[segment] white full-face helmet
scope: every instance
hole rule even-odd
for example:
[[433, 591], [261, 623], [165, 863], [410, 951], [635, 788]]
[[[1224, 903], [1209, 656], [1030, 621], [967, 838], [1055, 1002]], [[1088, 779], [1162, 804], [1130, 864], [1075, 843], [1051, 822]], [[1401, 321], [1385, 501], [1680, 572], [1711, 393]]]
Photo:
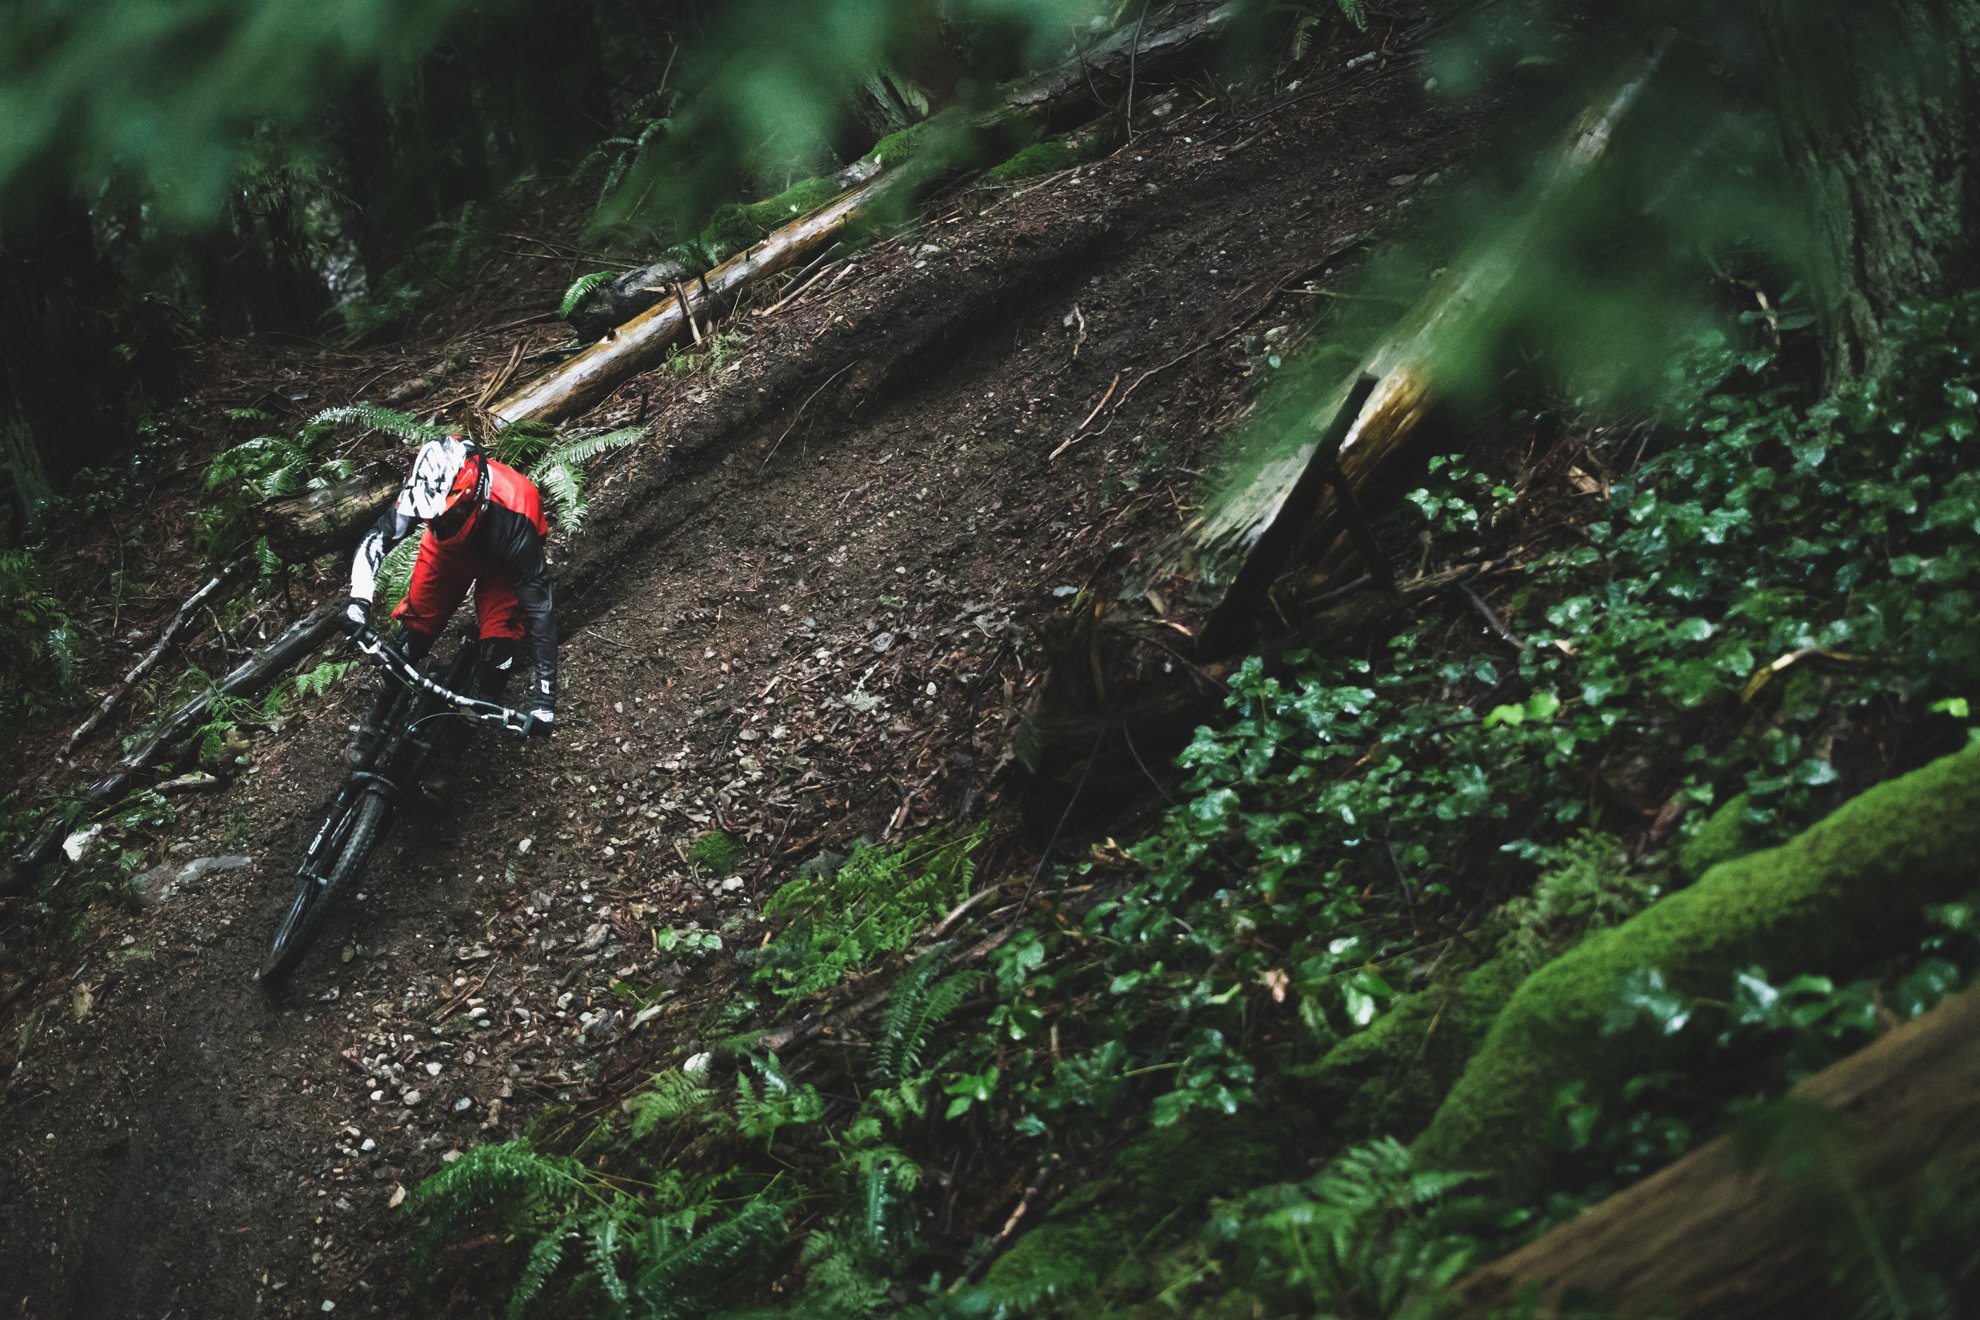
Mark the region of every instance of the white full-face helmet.
[[426, 443], [418, 453], [400, 495], [400, 511], [427, 523], [436, 536], [444, 540], [462, 529], [485, 498], [488, 479], [485, 455], [481, 448], [459, 434]]

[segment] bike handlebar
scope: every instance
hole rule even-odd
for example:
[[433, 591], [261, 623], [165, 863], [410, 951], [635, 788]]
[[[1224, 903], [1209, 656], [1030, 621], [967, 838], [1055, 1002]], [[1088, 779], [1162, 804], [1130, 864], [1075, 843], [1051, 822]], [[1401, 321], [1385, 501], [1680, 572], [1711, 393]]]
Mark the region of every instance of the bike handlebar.
[[370, 657], [389, 674], [411, 689], [429, 693], [454, 708], [465, 717], [499, 725], [520, 737], [528, 734], [536, 721], [529, 714], [452, 691], [428, 677], [406, 656], [388, 643], [372, 629], [364, 628], [352, 637], [359, 651]]

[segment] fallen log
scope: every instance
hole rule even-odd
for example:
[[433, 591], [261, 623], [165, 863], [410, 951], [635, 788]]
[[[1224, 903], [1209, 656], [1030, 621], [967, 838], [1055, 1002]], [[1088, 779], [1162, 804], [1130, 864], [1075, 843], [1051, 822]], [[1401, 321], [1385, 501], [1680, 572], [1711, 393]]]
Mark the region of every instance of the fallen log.
[[823, 209], [774, 232], [760, 244], [734, 256], [699, 279], [687, 301], [672, 295], [556, 368], [490, 405], [490, 416], [499, 428], [526, 422], [552, 422], [582, 414], [632, 376], [659, 364], [688, 327], [690, 311], [708, 320], [750, 284], [798, 264], [832, 242], [863, 217], [874, 214], [908, 176], [903, 171], [891, 171], [847, 193]]
[[400, 485], [400, 476], [383, 465], [374, 465], [345, 479], [301, 494], [268, 502], [256, 512], [257, 525], [275, 553], [288, 563], [303, 563], [336, 549], [347, 547], [378, 514]]
[[[1228, 4], [1188, 12], [1144, 33], [1121, 31], [1077, 60], [1008, 98], [1003, 105], [976, 118], [971, 129], [981, 135], [1049, 127], [1077, 106], [1090, 105], [1106, 89], [1153, 76], [1161, 66], [1199, 50], [1226, 30], [1243, 6]], [[497, 428], [525, 422], [555, 422], [579, 415], [602, 400], [626, 380], [659, 364], [692, 324], [682, 296], [669, 295], [572, 358], [492, 404], [488, 412]], [[912, 163], [887, 169], [718, 265], [686, 289], [694, 313], [705, 321], [726, 312], [741, 292], [764, 278], [796, 267], [935, 176]]]
[[[341, 609], [335, 603], [318, 606], [233, 670], [209, 691], [182, 704], [150, 735], [118, 761], [108, 775], [87, 787], [79, 797], [84, 811], [112, 804], [130, 790], [140, 774], [193, 734], [206, 722], [216, 698], [257, 696], [329, 636]], [[9, 875], [0, 881], [0, 893], [18, 890], [34, 871], [51, 858], [72, 824], [65, 812], [51, 812], [28, 843], [13, 857]]]
[[1900, 1206], [1920, 1188], [1928, 1171], [1970, 1191], [1980, 1173], [1980, 990], [1975, 987], [1795, 1087], [1771, 1149], [1733, 1135], [1720, 1138], [1461, 1281], [1457, 1289], [1467, 1316], [1489, 1315], [1525, 1294], [1538, 1293], [1539, 1315], [1554, 1315], [1571, 1298], [1618, 1316], [1776, 1317], [1836, 1314], [1829, 1221], [1849, 1216], [1855, 1233], [1874, 1231], [1863, 1212], [1869, 1205]]
[[[1370, 355], [1306, 416], [1291, 451], [1267, 460], [1242, 483], [1215, 495], [1209, 512], [1191, 524], [1155, 568], [1127, 582], [1119, 634], [1131, 638], [1151, 631], [1133, 622], [1136, 601], [1153, 597], [1176, 603], [1200, 628], [1168, 626], [1159, 635], [1182, 642], [1199, 665], [1215, 664], [1251, 645], [1256, 615], [1295, 547], [1318, 529], [1322, 542], [1347, 526], [1363, 570], [1378, 582], [1394, 577], [1353, 501], [1353, 493], [1403, 448], [1458, 373], [1456, 360], [1494, 339], [1507, 309], [1509, 291], [1553, 232], [1554, 219], [1603, 159], [1619, 127], [1664, 59], [1671, 39], [1664, 37], [1610, 96], [1589, 110], [1528, 201], [1521, 222], [1492, 236], [1420, 303]], [[1089, 666], [1132, 672], [1133, 657], [1111, 652], [1107, 658], [1052, 665], [1018, 733], [1026, 766], [1045, 777], [1069, 775], [1106, 740], [1092, 729], [1128, 734], [1122, 711], [1163, 709], [1191, 699], [1190, 684], [1165, 667], [1151, 681], [1165, 690], [1107, 704], [1095, 702]], [[1332, 562], [1293, 593], [1307, 598], [1331, 589]], [[1131, 684], [1115, 681], [1117, 694]]]
[[138, 683], [155, 668], [171, 645], [177, 640], [200, 609], [215, 600], [221, 591], [241, 579], [254, 562], [251, 556], [241, 556], [227, 565], [186, 600], [161, 632], [154, 645], [101, 700], [89, 716], [70, 735], [56, 753], [56, 762], [67, 763], [78, 745], [95, 731]]
[[[1409, 441], [1439, 398], [1449, 394], [1464, 361], [1494, 341], [1506, 315], [1510, 294], [1554, 234], [1554, 224], [1606, 156], [1618, 129], [1659, 68], [1671, 43], [1668, 35], [1658, 42], [1614, 92], [1589, 109], [1524, 206], [1520, 221], [1480, 244], [1453, 274], [1440, 281], [1354, 371], [1309, 414], [1299, 443], [1237, 487], [1219, 494], [1210, 512], [1188, 530], [1170, 563], [1131, 596], [1156, 583], [1235, 584], [1252, 596], [1256, 581], [1277, 578], [1288, 550], [1311, 518], [1325, 537], [1339, 530], [1343, 504], [1331, 491], [1312, 500], [1314, 462], [1329, 450], [1327, 432], [1366, 376], [1375, 379], [1337, 448], [1340, 472], [1350, 486], [1359, 488]], [[1230, 588], [1213, 588], [1205, 609], [1220, 625], [1207, 633], [1212, 645], [1243, 636], [1221, 605]]]

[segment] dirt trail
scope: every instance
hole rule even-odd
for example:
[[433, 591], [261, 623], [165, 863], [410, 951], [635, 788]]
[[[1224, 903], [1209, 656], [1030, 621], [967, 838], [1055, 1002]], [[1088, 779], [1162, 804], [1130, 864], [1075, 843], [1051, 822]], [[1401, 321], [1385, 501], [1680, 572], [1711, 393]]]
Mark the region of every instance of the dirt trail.
[[[4, 1012], [20, 1054], [1, 1101], [0, 1274], [7, 1304], [30, 1316], [233, 1316], [405, 1311], [404, 1235], [389, 1208], [452, 1149], [515, 1132], [549, 1105], [576, 1102], [692, 1045], [638, 1010], [695, 996], [713, 964], [655, 950], [653, 930], [690, 924], [744, 932], [753, 907], [807, 855], [992, 810], [1007, 730], [1035, 672], [1026, 630], [1074, 588], [1174, 529], [1193, 469], [1255, 391], [1265, 349], [1245, 336], [1306, 321], [1310, 307], [1282, 286], [1381, 221], [1407, 192], [1391, 179], [1439, 170], [1466, 146], [1467, 123], [1420, 103], [1421, 71], [1402, 65], [1331, 72], [1279, 101], [1196, 109], [1102, 161], [1022, 193], [974, 193], [859, 262], [838, 286], [742, 324], [749, 341], [724, 368], [633, 384], [593, 420], [644, 416], [659, 442], [600, 479], [593, 525], [568, 556], [591, 585], [559, 605], [583, 624], [565, 642], [564, 734], [543, 748], [482, 747], [457, 807], [401, 823], [278, 1005], [251, 983], [295, 856], [332, 781], [358, 684], [256, 743], [254, 772], [182, 816], [181, 856], [248, 853], [252, 868], [207, 876], [148, 908], [107, 919]], [[734, 873], [702, 874], [684, 855], [699, 830], [718, 824], [745, 842]], [[1050, 457], [1110, 387], [1167, 365], [1056, 460]], [[1029, 251], [1058, 283], [1013, 282]]]

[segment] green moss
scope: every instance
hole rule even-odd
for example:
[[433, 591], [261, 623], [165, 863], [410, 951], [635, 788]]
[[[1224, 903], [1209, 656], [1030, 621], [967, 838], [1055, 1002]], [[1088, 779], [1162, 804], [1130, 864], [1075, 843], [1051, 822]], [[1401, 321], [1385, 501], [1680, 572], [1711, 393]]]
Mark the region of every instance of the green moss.
[[1841, 973], [1916, 939], [1924, 905], [1957, 897], [1971, 888], [1980, 842], [1980, 746], [1869, 790], [1783, 846], [1718, 865], [1693, 886], [1661, 900], [1623, 925], [1598, 933], [1527, 978], [1501, 1013], [1418, 1143], [1417, 1153], [1428, 1166], [1494, 1171], [1516, 1184], [1531, 1178], [1553, 1095], [1568, 1081], [1583, 1079], [1597, 1098], [1614, 1093], [1628, 1077], [1658, 1067], [1639, 1038], [1605, 1043], [1600, 1029], [1629, 971], [1654, 966], [1680, 994], [1720, 993], [1738, 970], [1757, 963], [1774, 977], [1814, 971]]
[[987, 171], [984, 176], [984, 183], [1007, 185], [1071, 168], [1089, 158], [1079, 150], [1072, 138], [1048, 139], [1030, 144], [1001, 164]]
[[1462, 975], [1451, 984], [1434, 986], [1402, 997], [1370, 1027], [1335, 1044], [1307, 1073], [1326, 1091], [1340, 1096], [1341, 1112], [1335, 1128], [1344, 1141], [1358, 1141], [1380, 1134], [1408, 1136], [1427, 1124], [1497, 1015], [1532, 969], [1532, 962], [1516, 953], [1504, 953]]
[[769, 199], [750, 204], [732, 204], [718, 207], [700, 234], [700, 243], [710, 259], [719, 261], [758, 242], [773, 231], [829, 203], [842, 191], [834, 178], [821, 176], [802, 180]]
[[862, 159], [886, 168], [892, 168], [907, 162], [926, 146], [931, 137], [933, 120], [912, 124], [879, 140]]
[[1024, 1235], [989, 1270], [982, 1283], [959, 1297], [964, 1313], [1007, 1317], [1034, 1316], [1062, 1310], [1107, 1283], [1124, 1284], [1138, 1256], [1214, 1197], [1282, 1177], [1292, 1144], [1282, 1115], [1273, 1120], [1163, 1129], [1124, 1148], [1111, 1175], [1084, 1185], [1057, 1206], [1051, 1217]]
[[689, 850], [689, 858], [697, 868], [709, 873], [726, 874], [735, 870], [745, 856], [745, 850], [738, 840], [721, 830], [710, 830], [699, 835]]
[[1694, 880], [1702, 876], [1714, 866], [1758, 851], [1777, 841], [1777, 837], [1750, 818], [1751, 794], [1741, 793], [1718, 808], [1678, 851], [1678, 870], [1685, 879]]

